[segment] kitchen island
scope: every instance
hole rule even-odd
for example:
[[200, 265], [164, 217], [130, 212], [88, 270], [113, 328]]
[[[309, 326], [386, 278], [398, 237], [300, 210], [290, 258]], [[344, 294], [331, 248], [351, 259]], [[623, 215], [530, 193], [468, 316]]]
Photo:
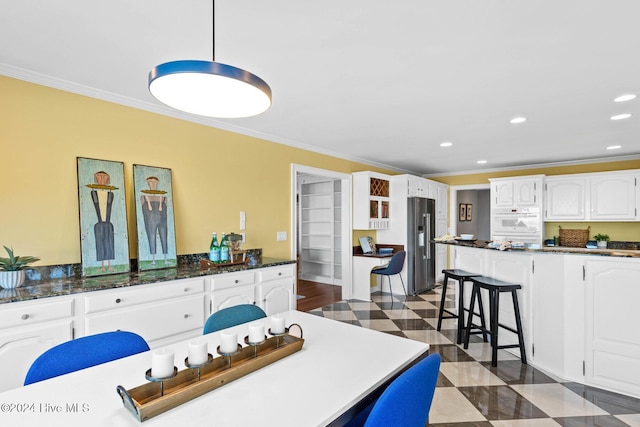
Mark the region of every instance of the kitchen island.
[[[73, 275], [27, 282], [20, 288], [0, 291], [0, 381], [0, 391], [21, 386], [25, 375], [33, 360], [50, 347], [77, 337], [118, 329], [134, 332], [142, 336], [152, 349], [201, 334], [205, 322], [211, 313], [236, 304], [257, 304], [269, 315], [295, 309], [296, 293], [295, 260], [258, 257], [250, 263], [202, 269], [197, 259], [179, 264], [176, 268], [84, 278]], [[58, 267], [51, 267], [51, 272], [56, 276]]]
[[[635, 313], [640, 296], [640, 250], [609, 250], [555, 247], [551, 248], [501, 251], [486, 248], [485, 242], [436, 242], [449, 245], [450, 268], [456, 268], [506, 281], [520, 284], [523, 288], [518, 291], [527, 355], [531, 364], [561, 379], [582, 383], [634, 396], [640, 398], [640, 335], [635, 328]], [[516, 326], [511, 304], [505, 303], [500, 305], [500, 322], [512, 327]], [[514, 335], [503, 331], [500, 336], [501, 345], [516, 343]], [[468, 306], [471, 289], [468, 285], [465, 290], [465, 306]]]

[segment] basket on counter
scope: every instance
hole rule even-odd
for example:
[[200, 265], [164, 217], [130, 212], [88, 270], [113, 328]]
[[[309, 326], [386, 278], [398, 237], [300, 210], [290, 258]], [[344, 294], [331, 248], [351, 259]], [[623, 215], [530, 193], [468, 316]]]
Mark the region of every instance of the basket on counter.
[[590, 227], [587, 227], [587, 229], [563, 229], [559, 225], [559, 240], [560, 246], [571, 247], [580, 247], [584, 248], [586, 244], [589, 239], [589, 231]]

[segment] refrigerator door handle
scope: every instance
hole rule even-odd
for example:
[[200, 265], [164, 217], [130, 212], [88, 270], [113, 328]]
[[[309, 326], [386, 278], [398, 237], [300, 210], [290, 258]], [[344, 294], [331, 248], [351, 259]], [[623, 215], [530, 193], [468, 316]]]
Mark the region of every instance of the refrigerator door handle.
[[[431, 214], [424, 214], [423, 219], [424, 223], [425, 221], [424, 228], [426, 231], [426, 238], [429, 239], [431, 235], [431, 222], [430, 218]], [[429, 241], [425, 241], [426, 253], [426, 259], [431, 259], [431, 245]]]

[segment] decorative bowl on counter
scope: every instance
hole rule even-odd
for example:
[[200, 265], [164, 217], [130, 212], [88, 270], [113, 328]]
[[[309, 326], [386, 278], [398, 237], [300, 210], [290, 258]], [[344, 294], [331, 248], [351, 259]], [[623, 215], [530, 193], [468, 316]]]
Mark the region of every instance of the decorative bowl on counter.
[[474, 235], [472, 234], [461, 234], [460, 237], [461, 240], [472, 240], [474, 239]]

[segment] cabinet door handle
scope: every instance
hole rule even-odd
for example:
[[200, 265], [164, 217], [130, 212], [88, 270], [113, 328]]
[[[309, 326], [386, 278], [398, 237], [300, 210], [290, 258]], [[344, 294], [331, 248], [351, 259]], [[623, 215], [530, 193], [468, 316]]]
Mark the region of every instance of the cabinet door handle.
[[189, 292], [189, 288], [184, 288], [184, 292]]
[[280, 272], [279, 271], [278, 276], [281, 276], [282, 274], [282, 272]]
[[187, 319], [189, 316], [189, 314], [184, 314], [184, 318]]
[[122, 300], [119, 298], [118, 297], [115, 301], [116, 305], [117, 304], [121, 303]]
[[26, 320], [29, 319], [30, 315], [28, 314], [23, 314], [21, 317], [22, 320]]
[[239, 282], [238, 278], [237, 280], [236, 278], [235, 283], [238, 284]]

